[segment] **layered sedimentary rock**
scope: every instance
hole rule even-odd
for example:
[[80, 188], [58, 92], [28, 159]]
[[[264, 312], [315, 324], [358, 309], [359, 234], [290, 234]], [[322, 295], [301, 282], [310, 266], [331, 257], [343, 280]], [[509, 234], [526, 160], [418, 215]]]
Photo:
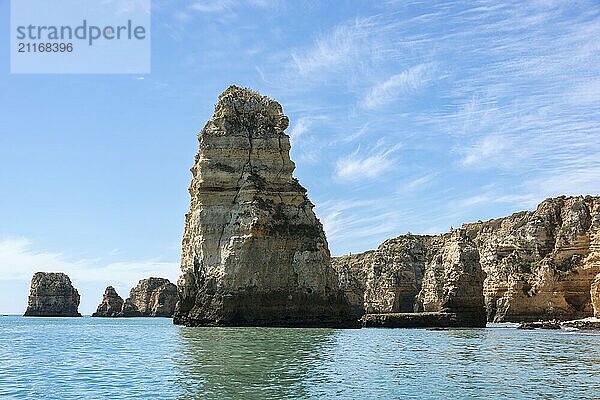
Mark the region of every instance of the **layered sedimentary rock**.
[[124, 301], [123, 300], [112, 286], [108, 286], [105, 290], [102, 301], [95, 312], [92, 315], [92, 317], [117, 317], [121, 313], [123, 306]]
[[131, 289], [129, 296], [125, 301], [120, 297], [112, 286], [107, 287], [104, 294], [102, 302], [98, 307], [97, 311], [91, 316], [96, 317], [172, 317], [174, 312], [176, 303], [178, 298], [176, 285], [172, 284], [169, 280], [164, 278], [151, 277], [149, 278], [140, 280], [136, 286]]
[[191, 204], [186, 220], [182, 246], [182, 274], [178, 282], [180, 298], [174, 319], [175, 323], [191, 325], [320, 326], [337, 326], [351, 323], [353, 318], [349, 305], [338, 286], [337, 277], [331, 266], [329, 249], [321, 224], [315, 215], [306, 191], [292, 175], [295, 165], [289, 158], [290, 142], [284, 131], [288, 125], [288, 119], [277, 102], [252, 91], [232, 86], [220, 95], [213, 115], [199, 135], [199, 150], [192, 171], [193, 177], [190, 188]]
[[32, 277], [27, 309], [24, 315], [29, 316], [64, 317], [79, 317], [82, 315], [78, 311], [80, 299], [79, 293], [73, 286], [69, 277], [63, 273], [57, 273], [37, 272]]
[[[403, 327], [426, 326], [485, 326], [485, 313], [483, 293], [483, 283], [485, 276], [481, 269], [478, 252], [464, 230], [457, 230], [450, 234], [435, 236], [404, 235], [384, 242], [377, 250], [354, 255], [335, 258], [333, 263], [340, 277], [340, 284], [348, 299], [356, 309], [366, 314], [362, 321], [365, 326], [392, 326]], [[411, 315], [412, 312], [425, 313], [422, 315]]]
[[172, 317], [174, 312], [177, 301], [177, 287], [167, 279], [153, 277], [140, 280], [137, 286], [131, 289], [129, 296], [124, 305], [124, 313], [133, 316], [136, 311], [140, 313], [140, 316], [159, 317]]
[[600, 198], [589, 196], [562, 197], [544, 200], [535, 211], [519, 212], [507, 217], [464, 225], [452, 235], [426, 236], [407, 235], [386, 241], [376, 250], [354, 255], [335, 258], [333, 262], [340, 276], [340, 281], [347, 297], [357, 309], [369, 313], [394, 313], [405, 312], [409, 309], [412, 294], [417, 293], [413, 300], [415, 310], [436, 311], [440, 304], [435, 298], [436, 291], [443, 287], [442, 283], [455, 278], [441, 274], [453, 269], [440, 268], [440, 260], [459, 260], [469, 281], [465, 284], [457, 281], [465, 291], [457, 305], [467, 312], [471, 302], [468, 293], [474, 294], [473, 306], [479, 310], [481, 297], [477, 294], [481, 277], [478, 271], [483, 270], [486, 275], [483, 287], [488, 320], [497, 322], [508, 321], [565, 320], [593, 316], [594, 299], [598, 299], [598, 284], [591, 285], [600, 272]]
[[479, 252], [464, 230], [458, 229], [449, 234], [428, 238], [425, 272], [421, 288], [416, 300], [416, 311], [454, 313], [468, 325], [485, 325], [486, 318], [483, 293], [483, 287], [485, 275], [479, 262]]
[[598, 275], [597, 275], [594, 281], [591, 286], [590, 295], [595, 317], [600, 318], [600, 274]]
[[598, 255], [600, 220], [600, 198], [589, 196], [562, 197], [544, 200], [535, 211], [520, 212], [504, 218], [464, 225], [465, 229], [479, 250], [482, 268], [487, 274], [484, 289], [489, 321], [529, 321], [557, 319], [561, 320], [583, 318], [593, 314], [590, 290], [593, 280], [600, 271]]

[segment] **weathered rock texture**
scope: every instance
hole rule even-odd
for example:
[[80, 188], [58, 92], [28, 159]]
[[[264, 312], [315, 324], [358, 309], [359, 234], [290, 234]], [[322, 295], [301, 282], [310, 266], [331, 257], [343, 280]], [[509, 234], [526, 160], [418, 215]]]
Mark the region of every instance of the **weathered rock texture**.
[[[376, 250], [360, 254], [335, 258], [333, 263], [339, 274], [340, 284], [348, 299], [358, 312], [367, 314], [363, 320], [364, 326], [390, 326], [403, 327], [426, 326], [484, 326], [486, 321], [483, 294], [483, 283], [485, 276], [481, 269], [478, 252], [464, 230], [457, 230], [452, 233], [438, 236], [427, 236], [405, 235], [386, 241]], [[406, 314], [418, 311], [425, 314], [419, 316]], [[381, 314], [378, 318], [370, 314]]]
[[153, 277], [140, 280], [137, 286], [130, 290], [129, 298], [125, 301], [123, 310], [124, 316], [136, 316], [135, 313], [139, 312], [140, 316], [155, 317], [172, 317], [174, 312], [178, 297], [177, 294], [177, 287], [167, 279]]
[[417, 311], [438, 311], [452, 309], [458, 312], [478, 312], [482, 298], [479, 293], [483, 270], [486, 276], [483, 287], [488, 321], [508, 321], [565, 320], [593, 316], [593, 301], [600, 309], [599, 289], [600, 283], [592, 284], [600, 272], [600, 198], [589, 196], [562, 197], [544, 200], [535, 211], [520, 212], [504, 218], [464, 225], [450, 235], [428, 236], [405, 235], [384, 242], [377, 250], [349, 256], [334, 258], [333, 263], [339, 273], [341, 286], [357, 311], [369, 313], [399, 313], [409, 311], [412, 306]]
[[600, 274], [598, 275], [597, 275], [594, 281], [591, 286], [591, 288], [590, 295], [595, 317], [600, 318]]
[[80, 301], [80, 297], [77, 290], [73, 287], [70, 279], [65, 273], [54, 273], [38, 272], [33, 275], [31, 283], [30, 292], [27, 309], [24, 315], [29, 316], [62, 317], [79, 317], [82, 315], [78, 312], [78, 308]]
[[292, 175], [295, 165], [289, 158], [290, 142], [284, 131], [288, 125], [288, 119], [277, 102], [249, 90], [232, 86], [220, 95], [213, 115], [199, 135], [199, 150], [192, 171], [193, 177], [190, 188], [191, 204], [186, 220], [182, 246], [182, 274], [178, 282], [180, 296], [174, 322], [189, 325], [334, 326], [348, 324], [352, 319], [350, 307], [338, 287], [337, 276], [331, 266], [330, 254], [324, 232], [304, 189]]
[[598, 248], [600, 244], [600, 198], [588, 196], [563, 197], [544, 200], [535, 211], [520, 212], [507, 217], [468, 225], [463, 226], [479, 250], [482, 268], [487, 274], [484, 288], [489, 321], [529, 321], [557, 319], [562, 320], [583, 318], [593, 315], [590, 290], [593, 280], [600, 271]]
[[168, 279], [152, 277], [140, 280], [136, 287], [132, 288], [128, 297], [125, 301], [120, 297], [112, 286], [107, 287], [103, 296], [102, 302], [92, 317], [172, 317], [174, 312], [176, 303], [178, 298], [176, 285], [172, 284]]
[[102, 301], [97, 308], [96, 312], [92, 314], [92, 317], [115, 317], [119, 316], [122, 311], [124, 302], [123, 300], [112, 286], [108, 286], [105, 290]]

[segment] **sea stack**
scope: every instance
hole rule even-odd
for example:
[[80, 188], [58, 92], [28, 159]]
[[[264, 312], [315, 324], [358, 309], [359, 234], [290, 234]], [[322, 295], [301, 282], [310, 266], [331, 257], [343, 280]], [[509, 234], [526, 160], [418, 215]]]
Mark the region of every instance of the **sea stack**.
[[105, 290], [102, 301], [95, 312], [92, 315], [92, 317], [117, 317], [121, 313], [123, 306], [124, 301], [117, 293], [113, 286], [108, 286]]
[[138, 316], [151, 317], [172, 317], [174, 312], [177, 299], [177, 286], [165, 278], [151, 277], [149, 278], [140, 280], [136, 286], [130, 290], [129, 298], [125, 302], [123, 309], [124, 316]]
[[186, 220], [182, 246], [182, 274], [178, 282], [179, 300], [174, 319], [174, 323], [192, 326], [346, 326], [354, 323], [351, 308], [339, 288], [336, 275], [331, 265], [329, 248], [321, 223], [316, 217], [306, 191], [292, 175], [296, 165], [289, 158], [290, 140], [284, 131], [289, 125], [279, 103], [248, 89], [232, 86], [220, 95], [213, 115], [199, 135], [199, 148], [192, 171], [193, 178], [190, 186], [191, 204]]
[[32, 277], [27, 309], [24, 315], [29, 316], [58, 317], [81, 317], [78, 308], [80, 301], [80, 297], [78, 292], [73, 286], [69, 277], [63, 273], [36, 272]]
[[131, 289], [129, 296], [125, 301], [121, 298], [112, 286], [108, 286], [105, 291], [102, 301], [95, 312], [91, 317], [172, 317], [177, 300], [177, 287], [166, 278], [150, 277], [139, 281], [137, 285]]

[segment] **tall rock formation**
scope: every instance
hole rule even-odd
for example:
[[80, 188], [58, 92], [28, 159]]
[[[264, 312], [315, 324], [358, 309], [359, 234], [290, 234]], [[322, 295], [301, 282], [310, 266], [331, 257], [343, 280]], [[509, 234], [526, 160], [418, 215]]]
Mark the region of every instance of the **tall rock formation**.
[[103, 296], [103, 300], [97, 308], [96, 312], [92, 314], [92, 317], [117, 317], [122, 312], [124, 300], [117, 293], [113, 286], [108, 286], [105, 290]]
[[[444, 303], [436, 293], [451, 282], [455, 278], [444, 275], [458, 266], [458, 271], [464, 269], [468, 282], [455, 281], [465, 290], [458, 308], [468, 312], [471, 305], [480, 310], [480, 270], [486, 273], [483, 289], [488, 320], [497, 322], [584, 318], [593, 315], [594, 298], [599, 308], [598, 289], [600, 284], [592, 285], [600, 270], [600, 198], [589, 196], [562, 197], [544, 200], [535, 211], [519, 212], [507, 217], [464, 225], [451, 235], [427, 236], [405, 235], [386, 241], [376, 250], [354, 255], [334, 258], [333, 263], [339, 274], [342, 288], [356, 309], [375, 314], [405, 312], [412, 301], [416, 311], [430, 311], [438, 309]], [[443, 260], [462, 260], [449, 269]], [[473, 302], [469, 301], [468, 291], [473, 291]]]
[[77, 290], [73, 287], [70, 279], [65, 273], [57, 273], [37, 272], [32, 277], [27, 309], [24, 315], [29, 316], [60, 317], [81, 317], [78, 308], [80, 301], [80, 297]]
[[164, 278], [151, 277], [149, 278], [140, 280], [136, 286], [131, 289], [129, 297], [124, 301], [112, 286], [107, 287], [103, 296], [103, 299], [92, 317], [172, 317], [178, 297], [176, 285]]
[[190, 186], [191, 206], [187, 214], [182, 245], [182, 274], [178, 282], [180, 298], [173, 322], [186, 325], [335, 326], [347, 324], [352, 320], [350, 308], [339, 288], [336, 275], [330, 264], [330, 255], [324, 232], [304, 189], [292, 175], [295, 165], [289, 158], [290, 142], [284, 131], [288, 125], [288, 119], [277, 102], [250, 90], [232, 86], [220, 95], [213, 115], [199, 135], [199, 150], [192, 170], [193, 178]]

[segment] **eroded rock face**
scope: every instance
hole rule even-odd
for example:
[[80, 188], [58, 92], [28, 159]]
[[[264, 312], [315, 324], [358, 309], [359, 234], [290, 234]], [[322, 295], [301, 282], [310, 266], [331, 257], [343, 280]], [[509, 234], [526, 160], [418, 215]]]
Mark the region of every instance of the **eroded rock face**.
[[123, 312], [124, 316], [136, 316], [139, 312], [139, 316], [156, 317], [172, 317], [174, 312], [177, 301], [177, 287], [167, 279], [153, 277], [140, 280], [137, 286], [130, 290], [129, 298], [124, 302]]
[[[444, 274], [449, 270], [445, 260], [459, 260], [460, 269], [465, 268], [468, 286], [458, 281], [464, 289], [461, 301], [454, 303], [467, 312], [470, 305], [468, 291], [478, 292], [480, 283], [479, 269], [486, 273], [483, 288], [488, 321], [509, 321], [566, 320], [593, 316], [593, 298], [597, 297], [598, 285], [591, 284], [600, 272], [600, 198], [589, 196], [562, 197], [544, 200], [535, 211], [520, 212], [504, 218], [464, 225], [451, 235], [427, 236], [406, 235], [386, 241], [377, 250], [350, 256], [334, 258], [333, 263], [338, 272], [343, 289], [355, 308], [370, 313], [392, 313], [405, 312], [409, 307], [400, 304], [410, 304], [410, 296], [415, 290], [406, 291], [405, 287], [418, 288], [414, 302], [415, 310], [436, 311], [442, 303], [443, 295], [436, 294], [436, 289], [444, 291], [442, 282], [454, 279]], [[476, 293], [472, 305], [478, 310], [480, 297]], [[398, 293], [404, 293], [404, 300], [398, 301], [401, 297]]]
[[[383, 318], [370, 317], [366, 326], [397, 326], [401, 327], [418, 326], [485, 326], [485, 313], [483, 293], [483, 282], [485, 275], [480, 268], [478, 251], [463, 230], [458, 230], [450, 234], [435, 236], [404, 235], [386, 241], [376, 250], [359, 254], [334, 258], [333, 263], [340, 277], [340, 284], [348, 299], [357, 310], [367, 314], [386, 314]], [[421, 319], [395, 313], [427, 312]]]
[[336, 326], [352, 320], [350, 307], [339, 289], [336, 275], [330, 264], [330, 255], [324, 232], [304, 189], [292, 175], [295, 165], [289, 158], [290, 142], [284, 131], [288, 125], [288, 120], [277, 102], [249, 90], [232, 86], [220, 95], [213, 115], [199, 135], [199, 150], [192, 170], [193, 178], [190, 186], [191, 204], [186, 220], [182, 249], [182, 274], [178, 282], [180, 298], [174, 319], [175, 323], [191, 325], [319, 326]]
[[415, 308], [415, 299], [421, 289], [421, 285], [425, 268], [426, 238], [422, 236], [406, 235], [387, 240], [376, 250], [347, 256], [338, 257], [333, 259], [333, 264], [338, 272], [340, 286], [345, 293], [348, 300], [358, 314], [412, 312]]
[[27, 309], [24, 315], [29, 316], [62, 317], [79, 317], [82, 315], [78, 311], [80, 299], [79, 293], [72, 285], [70, 278], [65, 273], [56, 273], [38, 272], [33, 275], [31, 283], [30, 292]]
[[593, 314], [590, 292], [591, 284], [600, 270], [597, 251], [600, 241], [598, 233], [600, 226], [600, 198], [588, 196], [563, 197], [544, 200], [535, 211], [520, 212], [504, 218], [464, 225], [466, 231], [479, 250], [482, 268], [487, 274], [484, 289], [489, 321], [529, 321], [557, 319], [562, 320], [584, 318]]
[[597, 318], [600, 318], [600, 274], [598, 275], [597, 275], [593, 283], [592, 283], [590, 292], [591, 300], [594, 312], [594, 316]]
[[449, 234], [427, 238], [427, 248], [425, 272], [421, 289], [416, 300], [416, 311], [454, 313], [461, 315], [463, 322], [471, 319], [479, 325], [485, 325], [486, 317], [483, 293], [483, 286], [485, 275], [479, 262], [479, 252], [464, 230], [458, 229]]
[[140, 280], [136, 286], [131, 289], [129, 296], [125, 301], [120, 297], [112, 286], [107, 287], [103, 296], [102, 302], [92, 317], [172, 317], [174, 312], [177, 299], [177, 287], [168, 280], [164, 278], [152, 277]]
[[119, 316], [123, 308], [123, 300], [112, 286], [108, 286], [105, 290], [102, 301], [97, 308], [96, 312], [92, 314], [92, 317], [115, 317]]

